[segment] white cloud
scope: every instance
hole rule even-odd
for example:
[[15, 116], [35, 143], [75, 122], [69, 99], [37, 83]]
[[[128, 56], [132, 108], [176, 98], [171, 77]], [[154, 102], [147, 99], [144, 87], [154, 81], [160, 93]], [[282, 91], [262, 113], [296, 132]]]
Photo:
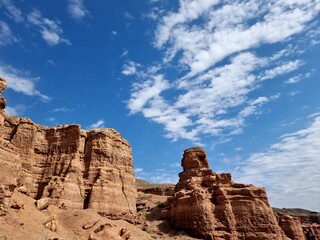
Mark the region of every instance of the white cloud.
[[299, 91], [290, 91], [292, 92], [288, 92], [288, 96], [293, 97], [299, 94], [301, 92]]
[[55, 122], [57, 120], [55, 118], [52, 117], [45, 119], [50, 122]]
[[297, 69], [304, 64], [303, 63], [301, 60], [294, 60], [296, 61], [291, 61], [287, 63], [285, 63], [272, 69], [266, 71], [263, 76], [262, 79], [263, 80], [271, 79], [279, 75], [282, 75], [288, 73]]
[[122, 58], [126, 56], [128, 56], [129, 52], [127, 49], [124, 49], [123, 53], [120, 55], [120, 58]]
[[17, 38], [14, 36], [8, 24], [2, 21], [0, 21], [0, 46], [2, 46], [14, 43], [15, 42], [17, 42]]
[[36, 89], [35, 84], [36, 78], [32, 78], [27, 76], [27, 74], [20, 71], [12, 67], [1, 67], [0, 65], [0, 76], [7, 80], [8, 81], [8, 85], [7, 87], [15, 91], [16, 92], [22, 93], [29, 96], [36, 96], [40, 97], [43, 101], [49, 101], [50, 99], [49, 97], [43, 94], [38, 90]]
[[18, 110], [16, 108], [7, 106], [5, 109], [5, 113], [9, 115], [16, 116], [20, 115], [18, 114]]
[[[263, 113], [262, 108], [270, 101], [274, 101], [280, 97], [281, 93], [275, 92], [268, 96], [257, 95], [257, 89], [265, 87], [267, 80], [283, 76], [300, 68], [305, 64], [301, 59], [301, 55], [304, 49], [298, 44], [293, 45], [291, 39], [298, 38], [300, 33], [311, 31], [307, 23], [314, 23], [316, 17], [319, 12], [319, 4], [311, 0], [300, 0], [284, 1], [272, 0], [267, 3], [254, 0], [245, 1], [193, 0], [180, 0], [180, 6], [176, 12], [160, 13], [154, 21], [159, 21], [155, 33], [154, 45], [163, 53], [163, 57], [151, 71], [152, 66], [145, 66], [139, 65], [139, 69], [127, 64], [123, 70], [129, 75], [135, 75], [139, 81], [132, 86], [131, 99], [127, 102], [130, 113], [142, 113], [144, 117], [164, 126], [166, 137], [176, 140], [181, 138], [190, 140], [201, 145], [201, 136], [227, 136], [241, 133], [245, 127], [247, 119], [251, 116]], [[165, 76], [162, 72], [171, 72], [175, 79]], [[266, 47], [269, 51], [255, 51], [261, 47]], [[160, 75], [162, 80], [155, 81]], [[277, 44], [277, 48], [272, 48], [273, 44]], [[158, 18], [164, 14], [163, 19]]]
[[179, 162], [175, 163], [174, 163], [170, 165], [170, 166], [174, 168], [178, 168], [181, 167], [181, 163], [177, 163]]
[[169, 84], [168, 81], [164, 80], [162, 76], [158, 75], [151, 79], [142, 83], [138, 83], [134, 85], [132, 96], [128, 103], [128, 107], [129, 107], [131, 113], [135, 113], [142, 110], [144, 106], [148, 103], [148, 101], [154, 98], [157, 98], [162, 91], [169, 88]]
[[236, 171], [235, 180], [241, 182], [252, 183], [261, 186], [266, 186], [269, 198], [273, 206], [282, 207], [296, 207], [320, 211], [320, 194], [319, 190], [320, 174], [320, 166], [319, 162], [320, 150], [320, 116], [314, 115], [315, 117], [310, 125], [304, 129], [290, 134], [283, 135], [278, 143], [273, 144], [265, 151], [253, 154], [245, 162], [244, 166], [242, 166]]
[[302, 80], [303, 79], [309, 78], [311, 76], [312, 72], [313, 71], [303, 74], [299, 74], [290, 78], [286, 81], [283, 83], [288, 84], [294, 84]]
[[91, 129], [94, 128], [104, 128], [104, 123], [105, 125], [104, 120], [99, 120], [95, 123], [91, 124], [89, 128]]
[[[122, 71], [122, 74], [127, 75], [125, 76], [133, 75], [137, 73], [138, 69], [141, 65], [132, 61], [127, 62], [129, 63], [124, 64]], [[126, 51], [120, 56], [122, 57], [128, 54], [128, 52]]]
[[134, 169], [135, 173], [140, 173], [144, 171], [144, 169], [142, 168], [136, 168]]
[[20, 116], [24, 113], [27, 108], [28, 107], [22, 104], [19, 104], [12, 107], [10, 106], [7, 106], [5, 109], [5, 113], [9, 115], [16, 116]]
[[171, 13], [164, 17], [162, 21], [162, 24], [158, 26], [156, 33], [157, 40], [156, 44], [159, 48], [168, 41], [172, 32], [173, 28], [179, 24], [190, 21], [197, 18], [205, 12], [210, 10], [211, 7], [219, 3], [221, 1], [217, 0], [180, 0], [180, 8], [178, 13]]
[[89, 12], [84, 6], [83, 0], [69, 0], [68, 7], [68, 11], [71, 17], [75, 19], [76, 20], [80, 20], [84, 17], [89, 14]]
[[60, 108], [56, 108], [51, 111], [51, 112], [55, 113], [60, 112], [68, 112], [73, 110], [66, 107], [62, 107]]
[[136, 19], [128, 12], [124, 12], [124, 14], [123, 14], [126, 19], [132, 20]]
[[[203, 134], [207, 135], [234, 134], [240, 133], [244, 124], [244, 120], [251, 115], [259, 113], [259, 109], [262, 104], [267, 102], [268, 98], [262, 96], [249, 102], [246, 95], [254, 89], [260, 80], [250, 73], [264, 62], [251, 53], [243, 53], [231, 59], [231, 63], [221, 67], [214, 68], [206, 73], [191, 81], [188, 79], [182, 79], [171, 85], [160, 75], [156, 75], [153, 80], [149, 80], [141, 83], [136, 83], [133, 88], [131, 98], [128, 104], [131, 113], [142, 112], [145, 117], [163, 125], [167, 133], [166, 137], [176, 140], [180, 138], [188, 139], [199, 145], [203, 145], [199, 141], [199, 135]], [[167, 90], [171, 90], [180, 91], [180, 95], [173, 101], [166, 100], [160, 95]], [[232, 109], [237, 110], [233, 116], [226, 116], [226, 113]]]
[[300, 75], [295, 76], [290, 78], [286, 81], [284, 82], [287, 84], [294, 84], [300, 81], [302, 76]]
[[175, 184], [179, 181], [177, 173], [160, 172], [156, 172], [154, 175], [149, 178], [151, 182], [161, 184]]
[[138, 170], [140, 170], [142, 171], [136, 171], [137, 169], [136, 170], [135, 168], [135, 172], [136, 178], [143, 179], [149, 182], [159, 184], [175, 184], [177, 183], [179, 179], [178, 177], [178, 173], [177, 169], [171, 170], [159, 169], [155, 169], [152, 171], [150, 171], [150, 172], [143, 169], [142, 170], [139, 168]]
[[11, 0], [0, 0], [0, 7], [2, 6], [5, 10], [6, 8], [7, 13], [11, 19], [12, 18], [15, 22], [22, 22], [24, 19], [22, 15], [21, 10], [19, 8], [15, 7]]
[[55, 45], [62, 43], [71, 44], [70, 41], [62, 37], [63, 33], [63, 31], [60, 26], [60, 22], [57, 20], [51, 20], [47, 18], [42, 17], [40, 11], [35, 9], [30, 13], [27, 17], [28, 22], [39, 28], [39, 30], [43, 39], [45, 40], [47, 44], [52, 46]]
[[[182, 51], [182, 57], [181, 62], [190, 68], [189, 76], [194, 76], [209, 68], [226, 57], [238, 52], [251, 48], [255, 48], [263, 44], [269, 44], [286, 40], [289, 37], [304, 30], [307, 23], [313, 19], [318, 13], [315, 2], [310, 0], [302, 4], [298, 2], [295, 5], [288, 2], [280, 2], [276, 0], [270, 1], [266, 4], [253, 0], [247, 2], [239, 1], [230, 2], [217, 9], [216, 4], [221, 1], [212, 0], [199, 1], [181, 0], [178, 13], [171, 13], [164, 17], [156, 33], [155, 45], [162, 48], [166, 42], [172, 45], [167, 50], [167, 55], [171, 59], [180, 51]], [[191, 22], [195, 20], [200, 20], [204, 23], [196, 25]], [[249, 21], [255, 22], [250, 24]]]
[[265, 97], [260, 97], [256, 99], [250, 102], [249, 102], [248, 106], [244, 108], [244, 109], [240, 111], [239, 115], [243, 118], [245, 118], [251, 115], [259, 113], [257, 111], [259, 105], [260, 105], [269, 101], [269, 99]]

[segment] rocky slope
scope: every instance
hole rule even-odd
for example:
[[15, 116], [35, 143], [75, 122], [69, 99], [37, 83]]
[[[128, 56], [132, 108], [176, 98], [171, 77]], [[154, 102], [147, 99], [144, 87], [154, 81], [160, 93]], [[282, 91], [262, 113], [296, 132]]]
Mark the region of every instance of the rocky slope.
[[82, 209], [94, 209], [101, 214], [118, 218], [130, 218], [136, 214], [136, 191], [131, 148], [127, 141], [121, 137], [119, 133], [112, 129], [96, 129], [89, 131], [81, 130], [79, 125], [63, 125], [55, 127], [47, 127], [38, 125], [26, 118], [20, 118], [6, 115], [3, 111], [6, 105], [5, 99], [1, 95], [6, 85], [6, 81], [0, 78], [0, 154], [1, 158], [0, 165], [0, 214], [5, 214], [13, 190], [18, 187], [24, 191], [27, 195], [35, 199], [49, 197], [52, 203], [63, 208]]

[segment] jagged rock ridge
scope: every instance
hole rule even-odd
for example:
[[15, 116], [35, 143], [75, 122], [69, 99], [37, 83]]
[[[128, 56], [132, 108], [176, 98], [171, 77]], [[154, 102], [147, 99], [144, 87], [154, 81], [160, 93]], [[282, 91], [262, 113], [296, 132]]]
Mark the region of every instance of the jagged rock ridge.
[[47, 127], [38, 125], [26, 118], [15, 117], [6, 115], [3, 110], [6, 106], [6, 101], [1, 95], [6, 85], [6, 81], [0, 78], [0, 154], [1, 158], [0, 165], [0, 214], [5, 214], [7, 205], [14, 188], [22, 186], [26, 187], [26, 194], [36, 199], [48, 196], [54, 204], [63, 207], [79, 209], [92, 208], [104, 215], [128, 217], [136, 214], [136, 192], [131, 147], [125, 139], [121, 137], [119, 133], [112, 129], [96, 129], [89, 131], [81, 130], [79, 125], [63, 125], [55, 127]]
[[319, 225], [310, 228], [313, 232], [310, 238], [304, 233], [300, 221], [293, 217], [289, 216], [275, 216], [269, 204], [265, 190], [266, 189], [247, 184], [233, 183], [230, 173], [215, 174], [209, 167], [205, 151], [200, 148], [191, 148], [184, 151], [182, 162], [183, 172], [179, 174], [180, 179], [175, 188], [175, 194], [169, 201], [169, 207], [163, 211], [163, 216], [169, 219], [172, 225], [179, 229], [183, 229], [190, 232], [194, 235], [205, 239], [224, 240], [243, 240], [247, 239], [254, 240], [259, 240], [263, 239], [268, 240], [287, 240], [292, 239], [296, 240], [319, 239], [318, 233], [314, 234], [315, 231], [319, 230]]

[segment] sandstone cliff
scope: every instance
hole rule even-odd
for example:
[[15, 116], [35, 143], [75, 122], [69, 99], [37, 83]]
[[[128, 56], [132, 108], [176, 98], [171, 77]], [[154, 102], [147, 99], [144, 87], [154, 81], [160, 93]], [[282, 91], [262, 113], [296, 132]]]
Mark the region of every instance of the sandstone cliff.
[[243, 240], [247, 239], [254, 240], [259, 240], [263, 239], [268, 240], [295, 239], [293, 240], [317, 239], [317, 234], [313, 234], [317, 227], [308, 228], [308, 231], [313, 231], [312, 238], [307, 238], [300, 221], [292, 216], [284, 215], [277, 219], [269, 205], [265, 189], [246, 184], [234, 183], [231, 179], [231, 175], [227, 173], [216, 174], [209, 168], [206, 154], [202, 148], [191, 148], [184, 151], [182, 162], [183, 172], [179, 174], [180, 179], [175, 188], [175, 194], [169, 201], [169, 206], [163, 212], [163, 216], [169, 219], [171, 223], [174, 227], [188, 231], [194, 235], [205, 239], [224, 240]]
[[[265, 189], [246, 184], [234, 183], [228, 173], [216, 174], [209, 167], [206, 154], [202, 148], [192, 148], [185, 150], [182, 162], [183, 172], [179, 174], [180, 179], [176, 186], [149, 184], [143, 181], [136, 181], [134, 177], [131, 148], [127, 141], [112, 129], [96, 129], [88, 131], [82, 130], [79, 125], [62, 125], [54, 127], [39, 126], [29, 119], [9, 116], [4, 113], [6, 101], [1, 94], [6, 86], [6, 81], [0, 77], [0, 215], [7, 215], [0, 219], [0, 238], [18, 239], [26, 235], [31, 239], [37, 239], [45, 233], [46, 239], [58, 239], [62, 237], [67, 239], [148, 239], [156, 237], [162, 239], [196, 239], [185, 235], [181, 229], [201, 239], [230, 240], [320, 240], [320, 213], [297, 216], [284, 212], [278, 211], [274, 214], [268, 202]], [[135, 223], [140, 223], [141, 227], [116, 219], [134, 220]], [[139, 192], [137, 205], [137, 187]], [[108, 220], [101, 216], [108, 216]]]
[[119, 133], [112, 129], [96, 129], [88, 131], [81, 130], [79, 125], [63, 125], [55, 127], [47, 127], [38, 125], [26, 118], [20, 118], [6, 115], [3, 111], [6, 105], [6, 101], [1, 95], [6, 85], [6, 81], [0, 78], [0, 185], [0, 214], [5, 214], [11, 194], [16, 187], [21, 187], [25, 193], [35, 199], [49, 197], [52, 203], [63, 208], [85, 209], [90, 208], [95, 209], [102, 214], [114, 217], [129, 218], [136, 214], [136, 191], [131, 148], [127, 141], [121, 137]]

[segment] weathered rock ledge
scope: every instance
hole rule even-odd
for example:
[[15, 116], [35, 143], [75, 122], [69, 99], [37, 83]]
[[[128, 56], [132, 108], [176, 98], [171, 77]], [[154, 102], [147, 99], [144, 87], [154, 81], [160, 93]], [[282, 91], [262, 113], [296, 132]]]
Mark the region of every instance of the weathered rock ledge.
[[125, 139], [116, 131], [112, 129], [96, 129], [88, 131], [82, 130], [79, 125], [62, 125], [54, 127], [41, 126], [34, 123], [29, 119], [10, 116], [6, 115], [3, 111], [6, 105], [6, 101], [1, 95], [6, 85], [6, 81], [0, 78], [0, 185], [0, 214], [5, 214], [11, 194], [16, 187], [23, 187], [26, 194], [35, 199], [49, 197], [52, 204], [65, 208], [83, 209], [92, 208], [104, 215], [117, 216], [125, 218], [136, 214], [136, 190], [131, 147]]
[[200, 148], [191, 148], [184, 151], [182, 162], [183, 172], [179, 173], [180, 181], [176, 184], [174, 196], [168, 202], [168, 207], [162, 211], [162, 215], [169, 220], [174, 227], [185, 230], [198, 237], [215, 240], [262, 240], [287, 240], [292, 239], [296, 240], [319, 239], [319, 233], [317, 233], [320, 225], [303, 228], [300, 221], [294, 217], [287, 215], [275, 216], [269, 204], [265, 189], [246, 184], [234, 183], [229, 173], [215, 174], [209, 167], [205, 151]]

